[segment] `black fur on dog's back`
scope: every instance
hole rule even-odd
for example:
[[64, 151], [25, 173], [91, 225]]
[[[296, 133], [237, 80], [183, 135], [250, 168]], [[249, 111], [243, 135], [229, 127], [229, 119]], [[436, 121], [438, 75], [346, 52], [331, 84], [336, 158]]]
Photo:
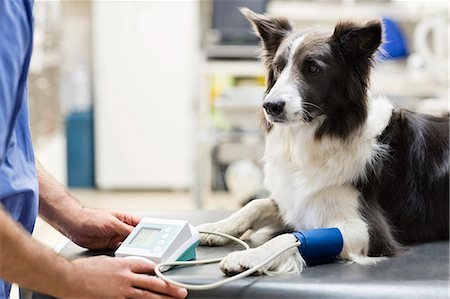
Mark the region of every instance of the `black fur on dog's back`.
[[401, 244], [411, 244], [436, 240], [448, 240], [449, 233], [449, 117], [440, 118], [411, 112], [406, 110], [394, 111], [388, 126], [379, 138], [379, 142], [387, 148], [387, 153], [379, 163], [371, 167], [368, 178], [357, 183], [357, 187], [361, 192], [363, 204], [367, 206], [362, 208], [361, 212], [369, 223], [370, 244], [369, 255], [395, 255], [401, 251]]

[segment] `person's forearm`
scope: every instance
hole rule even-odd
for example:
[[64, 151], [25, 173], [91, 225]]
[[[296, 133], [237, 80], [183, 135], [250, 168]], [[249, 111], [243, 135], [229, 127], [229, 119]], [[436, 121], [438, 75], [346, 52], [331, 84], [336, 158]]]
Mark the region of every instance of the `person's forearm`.
[[72, 196], [70, 194], [66, 188], [46, 171], [38, 161], [36, 166], [39, 183], [39, 213], [42, 218], [62, 233], [67, 236], [70, 232], [67, 231], [69, 224], [75, 219], [82, 209], [82, 205]]
[[73, 267], [71, 263], [48, 248], [34, 240], [30, 236], [27, 232], [11, 219], [9, 215], [4, 210], [0, 204], [0, 278], [13, 283], [17, 283], [21, 286], [27, 288], [44, 293], [59, 297], [65, 297], [68, 293], [73, 283], [71, 280], [71, 268]]

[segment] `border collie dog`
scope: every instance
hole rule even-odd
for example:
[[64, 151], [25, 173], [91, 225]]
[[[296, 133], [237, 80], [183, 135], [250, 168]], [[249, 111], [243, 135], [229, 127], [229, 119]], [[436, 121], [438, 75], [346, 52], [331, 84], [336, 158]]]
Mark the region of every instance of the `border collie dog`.
[[[343, 236], [344, 246], [339, 258], [360, 264], [369, 265], [387, 257], [400, 254], [405, 245], [436, 240], [447, 240], [449, 235], [449, 117], [439, 118], [394, 108], [386, 98], [370, 98], [368, 94], [369, 77], [376, 53], [382, 41], [382, 24], [376, 20], [361, 24], [353, 22], [340, 22], [333, 31], [317, 28], [294, 31], [287, 19], [257, 14], [247, 9], [241, 11], [251, 23], [262, 42], [263, 60], [267, 69], [267, 88], [262, 107], [264, 128], [267, 134], [264, 159], [265, 185], [270, 193], [270, 198], [254, 200], [224, 220], [201, 225], [198, 229], [224, 232], [239, 237], [251, 237], [252, 233], [266, 227], [276, 227], [277, 234], [266, 233], [259, 247], [230, 253], [219, 265], [227, 276], [239, 273], [259, 263], [277, 251], [296, 241], [291, 231], [331, 227], [338, 227]], [[264, 267], [259, 273], [300, 273], [306, 264], [297, 249], [293, 248]], [[202, 245], [222, 245], [228, 240], [212, 235], [202, 235]]]

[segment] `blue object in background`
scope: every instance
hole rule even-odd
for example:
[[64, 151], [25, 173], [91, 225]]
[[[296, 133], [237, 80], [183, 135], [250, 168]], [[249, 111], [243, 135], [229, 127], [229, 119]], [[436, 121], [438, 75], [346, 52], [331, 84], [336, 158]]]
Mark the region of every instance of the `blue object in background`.
[[329, 263], [334, 261], [341, 252], [343, 247], [343, 240], [341, 232], [338, 228], [323, 228], [321, 229], [317, 229], [293, 232], [294, 236], [299, 240], [301, 244], [299, 248], [300, 253], [305, 260], [308, 266]]
[[84, 111], [82, 112], [74, 112], [69, 114], [66, 120], [67, 151], [68, 167], [68, 183], [69, 187], [93, 188], [95, 184], [94, 167], [94, 149], [93, 126], [93, 111]]
[[400, 59], [408, 57], [408, 52], [406, 40], [405, 36], [397, 22], [387, 17], [383, 18], [384, 32], [384, 42], [381, 47], [382, 51], [378, 54], [383, 60]]

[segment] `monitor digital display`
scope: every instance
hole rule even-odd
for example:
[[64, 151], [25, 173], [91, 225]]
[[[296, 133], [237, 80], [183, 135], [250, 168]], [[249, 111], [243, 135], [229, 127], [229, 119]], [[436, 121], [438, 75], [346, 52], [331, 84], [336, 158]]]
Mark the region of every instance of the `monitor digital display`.
[[142, 227], [137, 233], [131, 241], [130, 244], [131, 245], [142, 247], [149, 247], [156, 236], [161, 230], [161, 229]]

